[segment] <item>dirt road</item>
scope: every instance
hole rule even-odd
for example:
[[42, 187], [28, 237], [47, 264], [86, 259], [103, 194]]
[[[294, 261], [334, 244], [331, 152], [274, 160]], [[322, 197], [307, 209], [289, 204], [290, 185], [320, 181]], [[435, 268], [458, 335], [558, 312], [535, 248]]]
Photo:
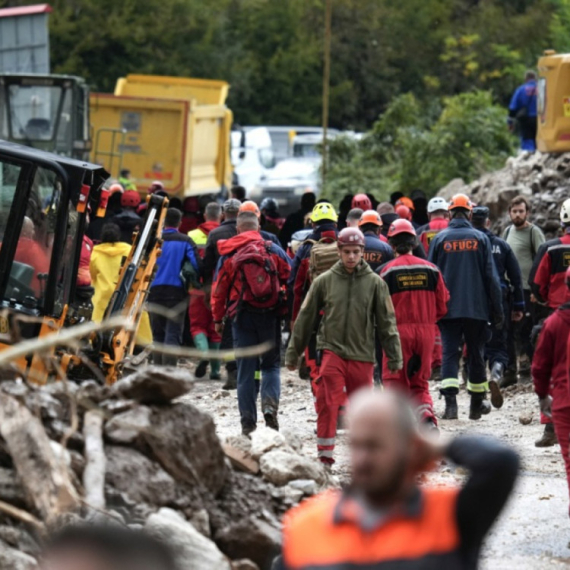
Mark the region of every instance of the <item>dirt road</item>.
[[[486, 570], [539, 570], [570, 566], [570, 527], [568, 515], [568, 489], [559, 448], [538, 449], [533, 446], [542, 431], [537, 410], [536, 399], [529, 384], [509, 389], [503, 409], [493, 411], [479, 422], [470, 422], [467, 418], [468, 397], [463, 391], [460, 397], [460, 420], [441, 423], [442, 435], [448, 437], [467, 431], [496, 436], [508, 442], [519, 451], [523, 463], [523, 469], [511, 501], [490, 535], [484, 548], [482, 568]], [[298, 435], [303, 442], [305, 454], [316, 456], [315, 429], [316, 425], [314, 409], [308, 383], [299, 379], [298, 375], [282, 370], [281, 427]], [[199, 381], [188, 399], [214, 415], [220, 437], [239, 434], [240, 430], [235, 391], [225, 392], [220, 390], [221, 383]], [[333, 471], [341, 480], [348, 477], [346, 436], [340, 435], [336, 452], [337, 462]], [[430, 483], [457, 482], [462, 478], [451, 466], [443, 466], [428, 478]], [[518, 418], [524, 413], [534, 415], [531, 425], [522, 425]], [[437, 412], [442, 412], [444, 402], [437, 400], [437, 392], [434, 385], [433, 394]]]

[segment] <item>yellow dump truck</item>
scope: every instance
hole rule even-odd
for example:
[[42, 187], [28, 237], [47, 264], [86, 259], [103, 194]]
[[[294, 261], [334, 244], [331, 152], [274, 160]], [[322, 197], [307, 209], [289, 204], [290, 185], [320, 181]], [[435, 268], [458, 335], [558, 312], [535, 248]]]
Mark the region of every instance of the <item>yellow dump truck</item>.
[[204, 194], [216, 194], [231, 185], [230, 138], [232, 114], [225, 104], [229, 88], [227, 82], [208, 80], [159, 76], [129, 75], [118, 80], [114, 94], [91, 93], [90, 98], [90, 115], [93, 132], [92, 161], [103, 166], [116, 177], [121, 169], [130, 169], [132, 179], [140, 192], [145, 192], [154, 179], [162, 181], [169, 195], [182, 198]]
[[537, 113], [537, 149], [543, 152], [570, 152], [570, 54], [559, 54], [549, 49], [538, 61], [538, 71], [539, 75], [538, 84]]

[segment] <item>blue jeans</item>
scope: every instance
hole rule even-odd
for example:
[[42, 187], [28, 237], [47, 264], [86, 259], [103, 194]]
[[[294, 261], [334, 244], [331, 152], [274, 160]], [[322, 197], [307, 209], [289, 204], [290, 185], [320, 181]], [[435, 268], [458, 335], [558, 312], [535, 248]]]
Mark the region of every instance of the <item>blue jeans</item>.
[[249, 428], [254, 427], [257, 422], [257, 400], [258, 390], [255, 380], [255, 373], [259, 363], [261, 371], [261, 406], [263, 414], [277, 415], [280, 395], [280, 319], [274, 312], [259, 313], [249, 312], [243, 309], [235, 318], [233, 322], [234, 348], [243, 348], [257, 345], [268, 341], [273, 343], [273, 347], [263, 355], [237, 359], [237, 395], [242, 427]]
[[[183, 332], [187, 310], [187, 299], [181, 301], [177, 299], [166, 299], [161, 302], [154, 301], [153, 304], [162, 306], [165, 310], [172, 311], [172, 315], [170, 318], [162, 314], [154, 313], [150, 314], [151, 327], [153, 336], [153, 341], [159, 344], [163, 344], [178, 347], [182, 346]], [[157, 352], [153, 353], [153, 364], [161, 365], [176, 366], [179, 357], [168, 355], [164, 355]]]

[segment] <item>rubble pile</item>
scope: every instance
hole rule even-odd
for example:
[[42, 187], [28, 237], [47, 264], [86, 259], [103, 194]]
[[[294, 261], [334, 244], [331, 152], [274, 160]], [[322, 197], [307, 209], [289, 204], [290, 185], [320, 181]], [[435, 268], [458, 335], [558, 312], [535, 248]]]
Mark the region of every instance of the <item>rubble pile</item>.
[[319, 463], [300, 455], [301, 445], [295, 438], [261, 427], [249, 438], [233, 436], [223, 443], [218, 439], [213, 418], [190, 402], [191, 395], [179, 400], [192, 389], [192, 375], [187, 370], [147, 367], [107, 388], [91, 380], [80, 385], [65, 381], [37, 387], [18, 379], [0, 380], [0, 568], [27, 570], [36, 569], [43, 536], [60, 525], [87, 520], [105, 524], [134, 525], [165, 541], [173, 550], [180, 570], [267, 570], [280, 548], [280, 519], [284, 512], [307, 496], [313, 495], [329, 484], [329, 476]]
[[500, 233], [509, 224], [508, 209], [509, 202], [517, 195], [522, 195], [529, 199], [532, 208], [530, 220], [542, 229], [548, 239], [555, 237], [560, 227], [559, 212], [561, 203], [570, 197], [570, 153], [552, 154], [522, 152], [518, 156], [508, 158], [505, 168], [485, 175], [467, 186], [462, 179], [452, 180], [447, 186], [440, 190], [439, 195], [447, 199], [459, 192], [468, 194], [476, 203], [488, 206], [494, 223], [493, 230]]

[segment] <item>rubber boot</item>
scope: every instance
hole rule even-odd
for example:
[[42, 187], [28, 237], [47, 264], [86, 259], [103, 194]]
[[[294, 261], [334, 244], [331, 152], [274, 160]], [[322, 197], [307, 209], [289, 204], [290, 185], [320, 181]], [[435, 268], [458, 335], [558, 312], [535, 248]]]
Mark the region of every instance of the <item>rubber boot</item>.
[[[220, 371], [221, 369], [221, 360], [210, 360], [210, 380], [221, 380], [221, 375]], [[213, 351], [219, 350], [221, 343], [216, 343], [210, 342], [210, 350], [215, 350]]]
[[492, 366], [491, 377], [489, 381], [489, 388], [491, 395], [491, 403], [494, 407], [498, 409], [502, 407], [504, 401], [503, 396], [500, 389], [500, 382], [502, 378], [503, 374], [503, 363], [497, 362]]
[[481, 416], [484, 415], [489, 414], [491, 410], [491, 406], [488, 400], [486, 400], [484, 394], [472, 394], [471, 399], [469, 415], [469, 419], [473, 420], [477, 420], [481, 419]]
[[225, 383], [222, 388], [226, 390], [230, 390], [237, 389], [237, 370], [227, 370], [227, 378]]
[[441, 419], [450, 420], [458, 419], [458, 412], [457, 399], [456, 395], [444, 395], [446, 407]]
[[554, 446], [558, 442], [557, 437], [554, 430], [554, 425], [551, 423], [545, 424], [545, 428], [543, 434], [539, 440], [535, 441], [535, 446], [541, 448]]
[[[194, 344], [197, 349], [201, 351], [208, 351], [209, 347], [207, 336], [203, 333], [199, 333], [193, 337]], [[201, 360], [197, 366], [194, 374], [196, 378], [203, 378], [206, 373], [208, 365], [209, 364], [207, 360]]]

